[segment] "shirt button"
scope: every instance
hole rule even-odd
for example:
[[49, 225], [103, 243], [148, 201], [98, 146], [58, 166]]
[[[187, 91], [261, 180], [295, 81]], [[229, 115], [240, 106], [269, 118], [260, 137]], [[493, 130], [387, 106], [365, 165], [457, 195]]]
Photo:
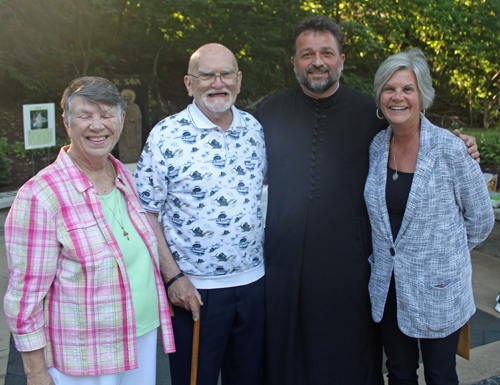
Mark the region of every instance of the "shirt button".
[[391, 246], [390, 252], [391, 256], [395, 256], [395, 251]]

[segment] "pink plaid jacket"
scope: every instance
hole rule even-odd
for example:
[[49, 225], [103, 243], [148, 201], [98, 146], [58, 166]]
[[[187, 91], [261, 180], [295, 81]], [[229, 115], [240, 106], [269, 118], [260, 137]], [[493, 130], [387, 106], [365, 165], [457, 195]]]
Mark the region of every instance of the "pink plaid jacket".
[[[136, 330], [131, 291], [123, 257], [104, 216], [96, 190], [67, 155], [66, 147], [61, 149], [57, 160], [39, 173], [21, 188], [13, 204], [4, 227], [9, 269], [9, 284], [4, 302], [4, 312], [19, 351], [30, 351], [45, 348], [46, 364], [70, 375], [95, 375], [118, 372], [137, 368]], [[110, 156], [117, 173], [115, 185], [126, 197], [129, 217], [154, 258], [155, 277], [159, 295], [160, 315], [165, 353], [175, 352], [169, 308], [160, 273], [156, 239], [153, 227], [138, 200], [132, 176], [125, 166]]]

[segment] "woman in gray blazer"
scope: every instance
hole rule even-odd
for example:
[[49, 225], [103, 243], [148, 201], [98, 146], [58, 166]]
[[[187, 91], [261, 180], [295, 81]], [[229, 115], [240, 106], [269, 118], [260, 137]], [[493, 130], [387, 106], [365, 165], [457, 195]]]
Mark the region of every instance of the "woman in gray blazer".
[[418, 384], [416, 372], [418, 365], [420, 341], [426, 384], [459, 384], [455, 366], [455, 356], [461, 328], [475, 312], [472, 290], [470, 250], [485, 239], [493, 227], [494, 217], [486, 186], [478, 164], [468, 155], [464, 143], [453, 134], [430, 123], [421, 111], [431, 106], [434, 95], [430, 73], [424, 54], [418, 48], [391, 56], [382, 64], [375, 75], [374, 90], [377, 105], [390, 126], [375, 137], [370, 148], [370, 168], [365, 189], [365, 198], [372, 226], [373, 252], [369, 259], [372, 269], [369, 286], [373, 320], [379, 322], [387, 358], [389, 384]]

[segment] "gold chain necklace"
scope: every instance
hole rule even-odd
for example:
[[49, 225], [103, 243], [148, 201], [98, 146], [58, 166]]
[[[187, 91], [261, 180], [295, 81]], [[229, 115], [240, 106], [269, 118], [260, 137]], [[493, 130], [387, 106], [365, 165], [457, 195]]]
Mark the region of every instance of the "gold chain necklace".
[[114, 212], [108, 204], [105, 198], [99, 194], [102, 198], [102, 200], [113, 214], [118, 223], [122, 229], [123, 231], [123, 236], [127, 238], [127, 240], [130, 240], [128, 236], [129, 234], [124, 228], [123, 216], [122, 216], [120, 204], [117, 196], [118, 192], [115, 192], [116, 203], [119, 209], [121, 221], [121, 224], [118, 218]]
[[[97, 196], [98, 194], [101, 198], [102, 196], [102, 200], [113, 214], [119, 225], [123, 231], [123, 236], [127, 238], [127, 240], [130, 240], [128, 236], [129, 236], [129, 233], [125, 231], [123, 217], [121, 212], [121, 208], [118, 200], [117, 193], [115, 191], [115, 196], [117, 205], [119, 209], [121, 221], [121, 223], [117, 216], [108, 204], [105, 199], [104, 196], [100, 195], [98, 191], [97, 192]], [[73, 162], [82, 173], [87, 179], [91, 185], [95, 187], [93, 184], [74, 159], [67, 153], [70, 158], [71, 158]], [[116, 180], [116, 171], [113, 165], [109, 159], [108, 157], [108, 160], [114, 172], [115, 178]]]

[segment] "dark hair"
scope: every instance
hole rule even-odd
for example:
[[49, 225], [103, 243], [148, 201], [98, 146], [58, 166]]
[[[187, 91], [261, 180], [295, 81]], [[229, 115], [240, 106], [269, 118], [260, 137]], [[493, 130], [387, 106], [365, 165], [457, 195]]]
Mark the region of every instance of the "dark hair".
[[116, 86], [109, 80], [101, 77], [89, 76], [72, 80], [64, 92], [61, 101], [61, 106], [63, 109], [63, 115], [70, 124], [71, 115], [71, 104], [73, 96], [77, 96], [81, 97], [92, 104], [104, 103], [118, 108], [120, 121], [126, 104], [123, 100]]
[[292, 43], [292, 55], [295, 56], [297, 47], [297, 42], [298, 36], [302, 33], [307, 31], [322, 32], [328, 32], [332, 33], [336, 40], [340, 56], [342, 54], [343, 40], [342, 33], [338, 24], [328, 17], [324, 16], [311, 16], [313, 17], [308, 17], [299, 22], [299, 23], [296, 27]]

